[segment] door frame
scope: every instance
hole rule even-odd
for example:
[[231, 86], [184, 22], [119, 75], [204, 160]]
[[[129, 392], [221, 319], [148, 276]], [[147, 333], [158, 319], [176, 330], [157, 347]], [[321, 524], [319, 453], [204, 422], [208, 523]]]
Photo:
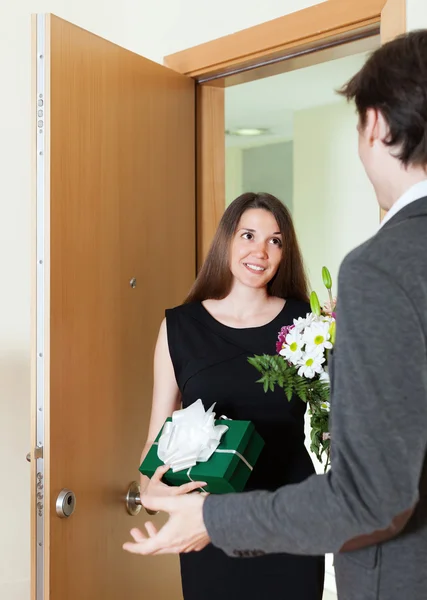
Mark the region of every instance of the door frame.
[[198, 83], [196, 100], [197, 120], [197, 255], [198, 268], [203, 262], [224, 209], [225, 199], [224, 91], [226, 87], [250, 81], [370, 49], [372, 42], [383, 44], [406, 31], [406, 0], [328, 0], [322, 3], [164, 57], [164, 65], [192, 78]]

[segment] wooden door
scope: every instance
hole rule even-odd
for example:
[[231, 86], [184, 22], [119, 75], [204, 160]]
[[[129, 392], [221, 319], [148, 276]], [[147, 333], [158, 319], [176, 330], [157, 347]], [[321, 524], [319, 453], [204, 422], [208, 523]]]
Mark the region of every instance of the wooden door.
[[[153, 349], [164, 309], [182, 302], [195, 276], [195, 96], [194, 81], [50, 15], [34, 17], [33, 47], [35, 64], [33, 89], [35, 182], [34, 209], [33, 448], [43, 447], [33, 451], [33, 599], [42, 600], [120, 600], [124, 598], [179, 600], [181, 595], [178, 561], [174, 558], [144, 558], [127, 555], [121, 548], [132, 526], [142, 526], [147, 514], [130, 517], [123, 502], [130, 481], [138, 479], [139, 457], [146, 435], [151, 403]], [[76, 499], [75, 512], [67, 519], [56, 515], [56, 499], [63, 488], [73, 491]]]

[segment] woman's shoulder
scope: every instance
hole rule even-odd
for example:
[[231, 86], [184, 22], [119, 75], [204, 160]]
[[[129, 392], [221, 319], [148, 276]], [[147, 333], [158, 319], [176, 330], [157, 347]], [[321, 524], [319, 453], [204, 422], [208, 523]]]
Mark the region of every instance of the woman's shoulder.
[[195, 315], [199, 312], [200, 306], [200, 302], [188, 302], [190, 303], [185, 303], [165, 310], [166, 319], [173, 318], [180, 318], [191, 317]]
[[183, 345], [183, 332], [185, 332], [185, 337], [189, 339], [191, 336], [190, 332], [194, 329], [195, 326], [198, 327], [198, 303], [185, 303], [165, 310], [165, 317], [164, 322], [170, 344], [175, 342]]

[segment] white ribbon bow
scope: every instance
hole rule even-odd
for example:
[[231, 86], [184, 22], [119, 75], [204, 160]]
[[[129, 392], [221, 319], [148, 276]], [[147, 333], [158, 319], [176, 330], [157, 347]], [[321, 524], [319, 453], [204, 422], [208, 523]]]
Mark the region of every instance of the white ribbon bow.
[[198, 462], [207, 462], [219, 445], [222, 436], [229, 428], [225, 425], [215, 425], [215, 414], [213, 410], [215, 403], [205, 412], [202, 402], [200, 399], [185, 409], [174, 411], [171, 422], [166, 422], [158, 443], [158, 457], [166, 464], [170, 465], [174, 473], [193, 467]]

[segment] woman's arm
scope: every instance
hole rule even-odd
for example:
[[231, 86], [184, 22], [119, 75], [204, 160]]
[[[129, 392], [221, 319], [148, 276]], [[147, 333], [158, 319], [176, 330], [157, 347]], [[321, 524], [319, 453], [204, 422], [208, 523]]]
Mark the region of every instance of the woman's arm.
[[[181, 400], [181, 395], [176, 380], [168, 344], [166, 319], [164, 319], [161, 324], [154, 355], [154, 381], [151, 414], [147, 439], [141, 455], [141, 462], [143, 461], [158, 434], [166, 419], [171, 416], [174, 411], [180, 408]], [[143, 491], [147, 486], [150, 480], [146, 476], [141, 474], [141, 490]]]

